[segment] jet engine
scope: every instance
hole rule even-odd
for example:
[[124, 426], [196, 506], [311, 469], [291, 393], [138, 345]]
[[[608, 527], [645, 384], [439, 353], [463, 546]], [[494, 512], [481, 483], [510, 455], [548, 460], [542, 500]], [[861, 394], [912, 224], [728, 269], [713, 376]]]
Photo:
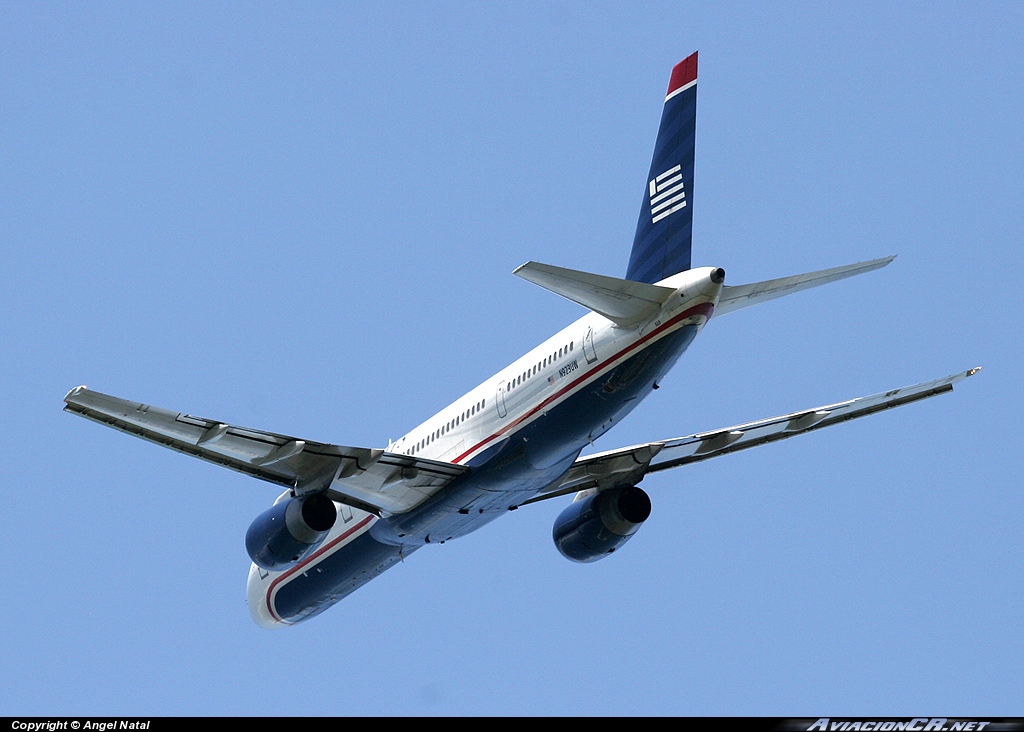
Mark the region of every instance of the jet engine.
[[651, 511], [651, 503], [648, 495], [641, 489], [635, 486], [604, 490], [576, 500], [559, 515], [553, 527], [553, 541], [563, 556], [577, 562], [591, 562], [603, 558], [625, 544], [649, 516]]
[[266, 570], [281, 571], [308, 556], [322, 541], [336, 522], [337, 510], [333, 501], [322, 493], [303, 498], [287, 498], [277, 503], [254, 520], [247, 531], [245, 540], [247, 552], [255, 564]]

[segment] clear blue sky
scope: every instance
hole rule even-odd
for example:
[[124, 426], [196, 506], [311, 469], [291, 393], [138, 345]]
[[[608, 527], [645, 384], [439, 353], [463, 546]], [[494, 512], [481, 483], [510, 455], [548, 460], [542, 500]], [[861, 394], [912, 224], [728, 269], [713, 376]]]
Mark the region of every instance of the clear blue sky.
[[[3, 384], [2, 467], [0, 714], [1024, 714], [1024, 509], [1020, 473], [1024, 8], [1010, 3], [701, 4], [552, 2], [531, 4], [4, 3], [0, 8], [0, 369]], [[244, 605], [247, 524], [275, 498], [275, 488], [61, 413], [61, 396], [76, 384], [164, 407], [331, 443], [378, 446], [398, 436], [582, 313], [578, 307], [509, 275], [527, 259], [614, 275], [624, 272], [671, 65], [700, 49], [693, 262], [724, 267], [733, 285], [898, 253], [888, 269], [713, 321], [657, 393], [598, 444], [599, 449], [691, 433], [905, 385], [983, 364], [985, 371], [942, 398], [647, 479], [654, 515], [623, 552], [588, 567], [564, 561], [549, 539], [559, 500], [522, 509], [463, 540], [425, 549], [312, 622], [277, 633], [256, 629]]]

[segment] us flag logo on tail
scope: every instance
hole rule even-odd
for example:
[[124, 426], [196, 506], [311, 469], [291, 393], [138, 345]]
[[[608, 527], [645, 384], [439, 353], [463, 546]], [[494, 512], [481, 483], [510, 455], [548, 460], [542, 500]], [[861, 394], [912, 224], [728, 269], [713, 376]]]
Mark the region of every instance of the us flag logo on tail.
[[649, 188], [652, 222], [653, 224], [673, 213], [686, 207], [685, 193], [680, 164], [650, 180]]

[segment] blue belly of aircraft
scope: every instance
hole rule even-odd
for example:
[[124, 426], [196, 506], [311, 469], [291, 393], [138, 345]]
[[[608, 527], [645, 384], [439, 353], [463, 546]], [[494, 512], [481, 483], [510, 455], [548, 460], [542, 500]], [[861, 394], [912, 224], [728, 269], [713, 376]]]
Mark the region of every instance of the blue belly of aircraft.
[[575, 461], [582, 449], [624, 418], [671, 368], [697, 335], [697, 326], [685, 326], [651, 344], [615, 368], [586, 383], [574, 395], [515, 432], [483, 465], [475, 466], [411, 512], [377, 521], [367, 532], [288, 581], [277, 590], [274, 603], [278, 616], [291, 623], [317, 615], [425, 544], [442, 542], [471, 533], [559, 480]]

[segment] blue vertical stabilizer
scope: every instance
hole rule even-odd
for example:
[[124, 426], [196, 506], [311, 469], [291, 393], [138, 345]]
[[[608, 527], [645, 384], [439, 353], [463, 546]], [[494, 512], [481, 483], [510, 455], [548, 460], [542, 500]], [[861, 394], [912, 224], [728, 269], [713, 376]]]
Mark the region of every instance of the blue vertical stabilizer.
[[694, 167], [697, 66], [696, 51], [673, 68], [644, 196], [626, 278], [638, 282], [653, 283], [691, 267], [692, 218]]

